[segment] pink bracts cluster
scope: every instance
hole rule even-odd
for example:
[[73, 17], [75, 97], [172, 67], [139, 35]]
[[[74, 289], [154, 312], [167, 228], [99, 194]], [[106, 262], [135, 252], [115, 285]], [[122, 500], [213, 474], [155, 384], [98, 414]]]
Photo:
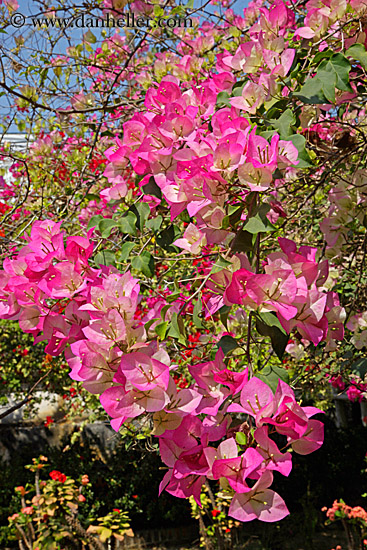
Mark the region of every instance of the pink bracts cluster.
[[[114, 186], [108, 190], [111, 196], [124, 196], [128, 190], [122, 175], [125, 169], [131, 165], [136, 174], [143, 177], [139, 184], [142, 192], [153, 176], [170, 208], [172, 221], [186, 208], [190, 216], [197, 216], [197, 229], [203, 232], [195, 238], [195, 243], [204, 237], [209, 244], [222, 243], [230, 233], [220, 227], [226, 214], [224, 206], [229, 197], [230, 184], [238, 177], [240, 184], [240, 196], [244, 197], [251, 191], [265, 191], [272, 186], [272, 173], [278, 168], [284, 170], [298, 164], [298, 152], [291, 141], [280, 140], [278, 135], [274, 135], [270, 143], [263, 137], [256, 134], [256, 127], [252, 128], [248, 120], [241, 114], [240, 109], [233, 107], [216, 110], [217, 94], [222, 91], [233, 87], [234, 79], [230, 72], [222, 72], [201, 82], [200, 87], [191, 87], [174, 76], [166, 76], [160, 83], [148, 90], [145, 100], [145, 111], [134, 114], [130, 121], [125, 122], [123, 140], [116, 139], [116, 145], [105, 152], [109, 162], [104, 173]], [[195, 253], [200, 251], [180, 241], [176, 245]], [[154, 208], [158, 198], [146, 195], [144, 199]], [[210, 117], [212, 130], [208, 127], [207, 118]]]
[[242, 268], [231, 273], [227, 270], [217, 273], [210, 279], [208, 284], [213, 294], [207, 305], [207, 314], [213, 314], [224, 305], [239, 304], [247, 309], [260, 312], [275, 312], [287, 335], [296, 329], [306, 343], [311, 342], [315, 345], [326, 340], [328, 349], [335, 349], [336, 340], [343, 340], [345, 313], [344, 308], [340, 306], [339, 299], [335, 292], [327, 291], [324, 285], [328, 277], [328, 264], [326, 260], [318, 264], [316, 258], [317, 249], [303, 245], [298, 249], [294, 242], [285, 238], [279, 238], [278, 241], [282, 251], [269, 254], [264, 262], [264, 273], [254, 273], [246, 257], [241, 255]]
[[[278, 521], [289, 513], [283, 500], [279, 495], [269, 488], [273, 481], [273, 471], [277, 471], [283, 475], [288, 476], [292, 467], [291, 453], [282, 451], [288, 447], [301, 454], [308, 454], [319, 448], [323, 441], [323, 423], [309, 418], [320, 411], [313, 407], [301, 407], [297, 404], [292, 389], [280, 380], [275, 395], [265, 383], [255, 377], [247, 381], [247, 373], [232, 373], [224, 369], [216, 373], [214, 368], [207, 369], [208, 373], [206, 381], [198, 375], [201, 385], [206, 387], [208, 393], [213, 391], [210, 378], [219, 380], [228, 387], [226, 405], [214, 416], [208, 416], [202, 421], [192, 414], [185, 416], [175, 430], [172, 424], [160, 437], [160, 449], [162, 459], [169, 469], [161, 484], [161, 488], [176, 496], [183, 498], [193, 495], [199, 505], [201, 488], [206, 479], [221, 480], [221, 484], [234, 494], [229, 510], [229, 515], [241, 521], [250, 521], [256, 518], [268, 522]], [[255, 429], [247, 431], [248, 444], [240, 447], [240, 452], [234, 436], [236, 431], [230, 428], [230, 412], [240, 412], [248, 415], [255, 424]], [[284, 447], [281, 451], [270, 435], [275, 433], [284, 438]], [[209, 443], [225, 438], [216, 448]]]
[[[298, 453], [307, 454], [321, 446], [323, 438], [323, 426], [319, 421], [309, 420], [319, 409], [298, 406], [291, 388], [280, 380], [275, 396], [265, 383], [255, 377], [248, 380], [248, 371], [234, 372], [225, 367], [223, 351], [218, 351], [215, 360], [189, 367], [194, 383], [188, 388], [178, 389], [171, 374], [170, 359], [163, 346], [152, 340], [148, 342], [144, 327], [133, 318], [139, 301], [139, 283], [129, 273], [121, 274], [113, 268], [92, 269], [87, 262], [94, 250], [90, 239], [92, 229], [86, 237], [66, 237], [59, 224], [45, 219], [34, 224], [28, 242], [15, 257], [6, 259], [1, 274], [1, 318], [18, 319], [22, 329], [33, 334], [36, 341], [48, 340], [45, 352], [56, 356], [64, 351], [71, 369], [71, 377], [84, 383], [87, 390], [101, 395], [101, 403], [111, 418], [111, 425], [117, 430], [125, 422], [146, 413], [153, 413], [154, 433], [160, 440], [162, 459], [170, 469], [160, 486], [178, 497], [194, 496], [199, 502], [200, 487], [206, 479], [225, 479], [233, 493], [230, 515], [246, 522], [257, 517], [264, 521], [276, 521], [288, 513], [283, 500], [269, 488], [276, 470], [287, 476], [291, 469], [291, 455], [280, 451], [269, 435], [276, 433], [284, 438], [284, 447], [291, 447]], [[253, 419], [255, 429], [249, 432], [247, 448], [239, 454], [231, 425], [231, 413], [244, 413]], [[224, 439], [217, 448], [209, 444]]]

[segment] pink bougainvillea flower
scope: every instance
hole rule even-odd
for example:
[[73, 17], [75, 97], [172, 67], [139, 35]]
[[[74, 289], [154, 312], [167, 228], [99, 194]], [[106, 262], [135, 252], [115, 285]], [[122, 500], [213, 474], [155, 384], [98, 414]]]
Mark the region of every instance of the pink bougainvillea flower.
[[240, 372], [232, 371], [228, 369], [224, 369], [220, 371], [213, 374], [213, 381], [225, 385], [229, 388], [232, 395], [237, 394], [245, 385], [248, 381], [248, 366], [244, 371]]
[[310, 454], [318, 449], [322, 446], [324, 439], [324, 425], [322, 422], [315, 420], [309, 420], [307, 426], [306, 430], [301, 438], [294, 440], [290, 438], [288, 439], [288, 443], [292, 446], [293, 450], [299, 454], [304, 455]]
[[197, 254], [201, 252], [202, 247], [206, 245], [207, 240], [205, 234], [200, 231], [194, 224], [190, 223], [186, 229], [182, 238], [175, 240], [172, 244], [179, 247], [192, 254]]
[[233, 498], [229, 508], [228, 515], [240, 521], [244, 522], [251, 521], [258, 518], [260, 521], [271, 522], [279, 521], [289, 514], [289, 512], [283, 499], [277, 493], [267, 488], [272, 484], [273, 476], [270, 471], [265, 471], [253, 487], [246, 492], [242, 493], [237, 493]]
[[166, 390], [169, 382], [169, 367], [166, 365], [142, 352], [134, 352], [122, 356], [119, 368], [127, 380], [138, 390], [150, 390], [158, 386]]
[[275, 442], [268, 437], [268, 426], [264, 426], [260, 428], [257, 428], [254, 434], [254, 438], [258, 444], [257, 451], [263, 456], [265, 463], [265, 468], [268, 470], [272, 470], [280, 472], [283, 476], [288, 476], [292, 468], [292, 458], [290, 453], [288, 452], [284, 454], [280, 452]]
[[238, 175], [240, 182], [248, 186], [251, 191], [258, 192], [264, 191], [269, 188], [272, 182], [273, 178], [271, 169], [269, 169], [262, 167], [255, 167], [252, 162], [246, 162], [239, 167], [238, 171]]
[[270, 406], [271, 412], [273, 408], [274, 397], [273, 393], [267, 384], [256, 377], [254, 377], [242, 388], [240, 396], [240, 404], [234, 403], [230, 405], [227, 410], [229, 412], [242, 412], [250, 415], [254, 417], [257, 417], [264, 411], [268, 412]]
[[243, 110], [251, 114], [255, 114], [257, 110], [265, 101], [266, 96], [263, 87], [250, 81], [245, 84], [242, 90], [241, 96], [234, 97], [230, 99], [230, 102], [233, 107]]
[[246, 478], [252, 474], [261, 464], [263, 461], [263, 457], [256, 449], [248, 448], [241, 456], [230, 458], [216, 459], [212, 466], [212, 474], [214, 479], [225, 478], [233, 489], [238, 493], [248, 492], [249, 488], [246, 482]]
[[255, 128], [249, 135], [248, 145], [246, 159], [247, 161], [252, 163], [255, 168], [262, 168], [274, 171], [277, 167], [277, 160], [279, 140], [279, 135], [275, 134], [271, 139], [271, 144], [264, 137], [255, 134], [256, 130]]

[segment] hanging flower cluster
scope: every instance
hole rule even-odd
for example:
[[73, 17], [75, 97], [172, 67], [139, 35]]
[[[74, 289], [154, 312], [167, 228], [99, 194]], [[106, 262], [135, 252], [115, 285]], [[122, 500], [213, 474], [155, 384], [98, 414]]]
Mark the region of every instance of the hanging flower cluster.
[[[101, 403], [111, 418], [111, 424], [116, 431], [123, 423], [146, 413], [153, 413], [154, 433], [159, 438], [162, 459], [169, 468], [160, 487], [179, 497], [194, 496], [199, 504], [201, 487], [206, 479], [226, 479], [234, 497], [229, 512], [232, 517], [246, 522], [257, 517], [265, 521], [276, 521], [289, 513], [283, 501], [270, 487], [274, 470], [288, 476], [292, 466], [290, 452], [281, 452], [270, 435], [274, 433], [284, 437], [285, 448], [291, 447], [298, 453], [307, 454], [319, 448], [323, 440], [323, 424], [310, 418], [320, 410], [310, 407], [299, 407], [290, 387], [280, 380], [275, 395], [267, 384], [256, 378], [248, 379], [248, 369], [236, 373], [225, 366], [223, 352], [219, 349], [214, 360], [188, 367], [194, 383], [184, 389], [178, 388], [172, 375], [169, 355], [156, 339], [148, 341], [144, 326], [136, 322], [135, 314], [139, 301], [139, 282], [128, 273], [122, 274], [113, 268], [92, 269], [87, 262], [93, 252], [93, 246], [88, 237], [65, 237], [59, 223], [47, 220], [34, 223], [28, 242], [14, 258], [5, 260], [2, 275], [1, 318], [18, 319], [23, 330], [34, 334], [35, 341], [48, 340], [45, 351], [53, 356], [65, 352], [73, 379], [82, 381], [87, 390], [101, 395]], [[230, 413], [242, 413], [252, 418], [254, 423], [239, 454]], [[211, 444], [224, 439], [216, 448]], [[313, 278], [319, 273], [316, 268]]]

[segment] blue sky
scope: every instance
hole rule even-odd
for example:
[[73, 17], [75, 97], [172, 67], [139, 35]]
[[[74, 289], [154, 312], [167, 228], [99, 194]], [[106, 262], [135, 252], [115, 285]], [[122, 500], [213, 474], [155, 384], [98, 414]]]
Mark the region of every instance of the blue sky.
[[[34, 29], [30, 17], [43, 17], [37, 0], [18, 0], [19, 6], [17, 10], [18, 19], [13, 20], [18, 22], [20, 14], [24, 16], [25, 20], [24, 26], [17, 28], [10, 26], [5, 28], [7, 34], [1, 34], [0, 42], [6, 51], [15, 46], [14, 37], [22, 37], [24, 40], [24, 50], [23, 60], [30, 65], [35, 65], [39, 63], [38, 55], [35, 63], [32, 59], [32, 52], [30, 48], [36, 43], [38, 51], [43, 51], [47, 52], [49, 45], [48, 39], [45, 38], [44, 31]], [[69, 40], [65, 37], [65, 33], [61, 29], [53, 28], [49, 31], [53, 40], [58, 39], [57, 44], [54, 50], [55, 55], [66, 55], [66, 48], [70, 45], [70, 41], [75, 44], [80, 43], [83, 36], [88, 30], [87, 28], [78, 28], [68, 29]], [[13, 104], [13, 99], [6, 94], [0, 96], [0, 112], [2, 115], [9, 110], [9, 104]], [[237, 0], [235, 11], [238, 13], [242, 13], [244, 7], [248, 4], [248, 0]], [[96, 46], [102, 38], [102, 28], [93, 28], [91, 30], [97, 39]], [[71, 17], [75, 15], [75, 12], [63, 12], [59, 11], [56, 16], [63, 17]], [[199, 8], [205, 4], [206, 0], [194, 0], [194, 9]], [[204, 9], [212, 13], [221, 8], [209, 5]], [[11, 125], [10, 132], [19, 132], [17, 126]], [[3, 61], [5, 65], [7, 61], [3, 55]], [[182, 3], [186, 4], [187, 0]]]

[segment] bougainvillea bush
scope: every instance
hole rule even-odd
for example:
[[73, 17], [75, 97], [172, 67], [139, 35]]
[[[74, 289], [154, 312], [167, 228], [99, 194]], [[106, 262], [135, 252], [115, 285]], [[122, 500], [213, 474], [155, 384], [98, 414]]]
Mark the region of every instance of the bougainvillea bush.
[[[109, 28], [95, 34], [89, 28], [80, 44], [68, 47], [62, 56], [50, 48], [42, 57], [44, 69], [32, 64], [25, 71], [20, 64], [25, 41], [15, 32], [14, 56], [1, 85], [17, 110], [14, 121], [30, 136], [26, 153], [15, 153], [5, 140], [1, 154], [10, 164], [10, 175], [2, 180], [3, 238], [3, 265], [0, 277], [0, 318], [14, 321], [53, 357], [65, 356], [72, 379], [97, 396], [115, 431], [131, 426], [155, 436], [165, 471], [159, 490], [200, 503], [201, 488], [220, 483], [221, 497], [229, 502], [228, 515], [238, 521], [279, 521], [289, 513], [283, 498], [272, 489], [275, 476], [291, 476], [293, 452], [305, 455], [318, 450], [324, 439], [320, 409], [302, 402], [297, 377], [289, 378], [288, 362], [322, 365], [321, 378], [332, 381], [353, 371], [359, 375], [351, 380], [363, 397], [366, 368], [365, 350], [366, 226], [365, 204], [367, 195], [365, 113], [366, 28], [367, 4], [358, 0], [330, 2], [251, 2], [245, 9], [215, 0], [199, 8], [166, 3], [104, 0], [92, 6], [100, 17], [120, 17], [130, 11], [151, 20], [152, 26], [143, 30]], [[66, 14], [64, 3], [44, 13], [43, 38], [55, 32], [45, 23]], [[15, 1], [2, 7], [5, 23], [17, 8]], [[168, 22], [172, 17], [187, 21], [174, 29]], [[16, 71], [24, 85], [10, 81]]]

